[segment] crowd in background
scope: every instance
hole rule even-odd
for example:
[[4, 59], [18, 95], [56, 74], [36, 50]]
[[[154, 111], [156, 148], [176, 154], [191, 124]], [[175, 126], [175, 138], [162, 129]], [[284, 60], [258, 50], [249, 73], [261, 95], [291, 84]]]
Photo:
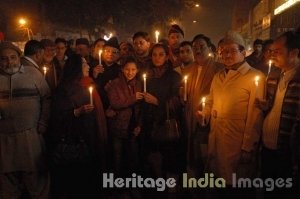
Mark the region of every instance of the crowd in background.
[[[6, 199], [23, 198], [41, 199], [106, 198], [286, 198], [298, 198], [300, 190], [300, 51], [300, 32], [287, 32], [276, 38], [267, 40], [256, 39], [253, 44], [253, 53], [246, 57], [245, 40], [236, 32], [229, 30], [215, 46], [209, 37], [203, 34], [198, 34], [190, 41], [184, 40], [184, 31], [176, 24], [171, 26], [167, 39], [152, 44], [149, 34], [141, 31], [133, 34], [132, 43], [118, 41], [117, 37], [112, 37], [107, 41], [101, 38], [91, 43], [85, 38], [78, 38], [74, 43], [58, 37], [55, 41], [48, 39], [27, 41], [23, 52], [12, 43], [7, 41], [0, 43], [0, 198]], [[106, 189], [102, 188], [102, 176], [103, 172], [112, 173], [117, 177], [132, 177], [132, 173], [151, 178], [175, 178], [177, 187], [160, 192], [153, 189]], [[202, 178], [206, 172], [226, 180], [226, 189], [198, 188], [186, 189], [182, 187], [182, 173], [187, 173], [189, 178]], [[240, 178], [282, 179], [273, 191], [265, 191], [265, 187], [238, 189], [233, 187], [232, 174]], [[162, 141], [157, 136], [164, 137], [166, 122], [175, 121], [179, 134], [176, 138]], [[288, 178], [292, 178], [292, 187], [285, 187]]]

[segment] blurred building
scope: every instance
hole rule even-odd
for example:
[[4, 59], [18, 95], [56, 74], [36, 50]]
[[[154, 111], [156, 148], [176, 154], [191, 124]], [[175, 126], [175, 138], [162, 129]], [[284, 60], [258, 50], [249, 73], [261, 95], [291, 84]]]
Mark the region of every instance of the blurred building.
[[237, 0], [235, 6], [235, 10], [233, 13], [232, 24], [232, 28], [237, 31], [241, 33], [244, 37], [249, 47], [251, 46], [253, 41], [257, 38], [264, 39], [274, 38], [278, 36], [284, 32], [297, 29], [300, 25], [300, 0], [247, 0], [241, 1]]

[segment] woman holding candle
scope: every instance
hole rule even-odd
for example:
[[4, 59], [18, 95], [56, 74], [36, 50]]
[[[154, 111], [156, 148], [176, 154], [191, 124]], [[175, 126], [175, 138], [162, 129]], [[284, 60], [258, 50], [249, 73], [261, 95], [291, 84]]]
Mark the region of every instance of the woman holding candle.
[[52, 110], [48, 138], [50, 157], [52, 157], [51, 154], [56, 152], [57, 147], [63, 140], [68, 140], [69, 142], [82, 141], [86, 144], [89, 152], [89, 158], [84, 162], [73, 162], [68, 165], [68, 162], [63, 165], [58, 161], [53, 161], [56, 159], [50, 159], [50, 163], [51, 167], [53, 184], [54, 198], [58, 198], [62, 195], [66, 195], [72, 198], [85, 198], [87, 193], [95, 194], [97, 183], [97, 179], [95, 179], [96, 173], [105, 164], [106, 138], [106, 122], [101, 100], [95, 88], [92, 93], [93, 100], [93, 104], [90, 103], [90, 97], [89, 86], [93, 85], [93, 80], [88, 76], [89, 68], [84, 58], [74, 53], [66, 62], [64, 69], [62, 81], [54, 93], [52, 104]]
[[[167, 118], [167, 103], [170, 115], [170, 119], [173, 118], [180, 122], [181, 111], [179, 95], [179, 89], [181, 82], [181, 78], [179, 74], [173, 70], [168, 59], [168, 55], [169, 51], [166, 45], [159, 43], [154, 45], [149, 55], [152, 57], [152, 65], [147, 72], [147, 92], [143, 94], [145, 102], [143, 108], [143, 122], [142, 126], [143, 144], [144, 149], [143, 152], [145, 170], [146, 174], [157, 177], [172, 175], [176, 178], [181, 171], [181, 164], [185, 164], [182, 157], [183, 148], [181, 148], [180, 140], [163, 143], [159, 143], [151, 139], [151, 134], [154, 130], [159, 128], [154, 127], [163, 126]], [[182, 124], [178, 123], [179, 124], [178, 128], [180, 128]]]

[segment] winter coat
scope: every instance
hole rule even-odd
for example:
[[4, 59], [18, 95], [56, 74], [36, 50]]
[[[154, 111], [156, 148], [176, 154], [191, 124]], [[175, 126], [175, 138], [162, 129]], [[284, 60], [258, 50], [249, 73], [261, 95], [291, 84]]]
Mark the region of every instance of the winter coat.
[[208, 165], [211, 172], [213, 172], [216, 176], [224, 178], [228, 184], [231, 184], [232, 176], [233, 173], [237, 173], [237, 177], [251, 177], [248, 172], [251, 170], [248, 164], [240, 164], [241, 152], [244, 151], [253, 153], [255, 150], [260, 136], [262, 124], [263, 116], [262, 112], [254, 104], [256, 93], [255, 78], [258, 74], [261, 77], [258, 85], [257, 96], [261, 98], [263, 95], [264, 81], [265, 77], [261, 72], [254, 69], [248, 64], [245, 62], [236, 70], [229, 70], [227, 75], [225, 69], [217, 73], [212, 81], [210, 93], [205, 110], [205, 114], [211, 114], [211, 127], [209, 135], [208, 150], [209, 156]]
[[[120, 76], [108, 83], [105, 87], [109, 100], [110, 104], [110, 108], [117, 114], [112, 118], [110, 118], [109, 128], [113, 130], [117, 134], [117, 136], [128, 137], [128, 132], [132, 132], [134, 127], [140, 126], [140, 107], [139, 103], [136, 99], [136, 92], [141, 92], [141, 88], [142, 86], [140, 82], [135, 79], [128, 82], [122, 73]], [[133, 126], [129, 127], [132, 129], [128, 129], [133, 118], [135, 119]]]
[[0, 135], [0, 172], [31, 171], [35, 171], [45, 169], [44, 159], [45, 149], [42, 133], [44, 133], [46, 129], [49, 117], [50, 95], [50, 90], [43, 76], [37, 68], [22, 65], [19, 71], [12, 75], [8, 75], [0, 70]]

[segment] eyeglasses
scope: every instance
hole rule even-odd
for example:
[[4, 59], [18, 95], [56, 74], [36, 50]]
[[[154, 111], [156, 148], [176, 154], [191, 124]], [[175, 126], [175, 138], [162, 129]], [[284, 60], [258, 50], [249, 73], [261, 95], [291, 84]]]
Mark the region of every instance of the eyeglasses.
[[109, 54], [107, 53], [117, 54], [120, 52], [117, 50], [106, 50], [108, 49], [104, 50], [104, 53]]
[[239, 52], [242, 52], [238, 49], [223, 49], [220, 51], [220, 55], [225, 55], [230, 54], [231, 55], [235, 54]]
[[279, 50], [281, 49], [274, 49], [276, 50], [269, 49], [268, 48], [267, 53], [277, 55], [278, 53], [279, 55], [281, 51]]

